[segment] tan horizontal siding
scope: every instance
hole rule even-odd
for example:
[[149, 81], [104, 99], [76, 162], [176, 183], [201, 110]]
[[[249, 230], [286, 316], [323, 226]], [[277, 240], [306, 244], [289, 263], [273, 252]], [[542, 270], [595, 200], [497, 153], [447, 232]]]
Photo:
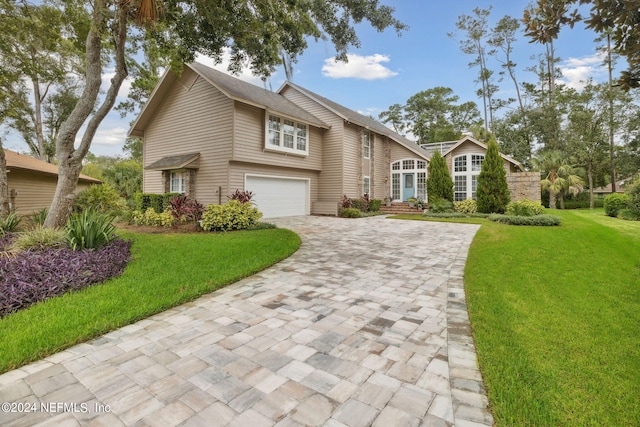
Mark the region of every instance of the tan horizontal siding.
[[[15, 198], [9, 198], [14, 203], [11, 208], [15, 208], [18, 215], [29, 215], [35, 211], [45, 208], [49, 208], [53, 199], [57, 183], [57, 176], [34, 173], [13, 169], [7, 176], [10, 194], [13, 189], [16, 193]], [[79, 182], [75, 192], [76, 194], [89, 187], [89, 183]]]
[[419, 159], [423, 160], [410, 150], [403, 146], [391, 140], [390, 141], [391, 146], [390, 149], [391, 152], [390, 157], [391, 157], [390, 162], [393, 163], [399, 160], [406, 159]]
[[374, 179], [372, 187], [372, 198], [383, 199], [390, 194], [389, 184], [390, 180], [390, 165], [388, 161], [388, 155], [387, 151], [388, 143], [386, 138], [378, 135], [374, 135], [372, 151], [373, 153], [373, 160]]
[[319, 192], [319, 200], [331, 202], [339, 200], [344, 192], [343, 185], [343, 129], [344, 125], [343, 119], [338, 116], [334, 113], [291, 87], [287, 87], [281, 94], [331, 127], [324, 131], [322, 142], [323, 151], [322, 166], [322, 172], [320, 173]]
[[362, 179], [365, 174], [362, 169], [363, 160], [362, 155], [362, 128], [358, 126], [350, 124], [345, 124], [343, 150], [344, 154], [343, 185], [343, 189], [345, 194], [350, 197], [362, 197]]
[[235, 102], [234, 136], [235, 144], [233, 148], [233, 160], [260, 163], [276, 166], [292, 167], [319, 171], [322, 167], [322, 131], [312, 126], [307, 126], [308, 133], [309, 155], [305, 157], [285, 153], [265, 151], [265, 127], [266, 115], [264, 110], [238, 102]]
[[[185, 69], [183, 76], [171, 88], [163, 102], [156, 111], [145, 132], [144, 143], [144, 162], [148, 165], [166, 156], [200, 152], [199, 167], [196, 176], [195, 197], [203, 204], [215, 203], [218, 199], [218, 187], [222, 186], [226, 190], [228, 183], [227, 165], [230, 158], [233, 134], [233, 102], [203, 79], [198, 77], [190, 69]], [[162, 171], [150, 171], [144, 170], [144, 192], [163, 193]]]

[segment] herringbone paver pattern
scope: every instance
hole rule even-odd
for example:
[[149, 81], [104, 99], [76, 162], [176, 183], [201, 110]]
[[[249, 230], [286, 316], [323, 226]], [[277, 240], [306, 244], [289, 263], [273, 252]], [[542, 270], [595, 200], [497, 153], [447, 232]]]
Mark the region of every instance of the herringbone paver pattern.
[[493, 423], [477, 364], [465, 304], [462, 276], [468, 246], [478, 227], [474, 225], [385, 220], [381, 217], [354, 220], [314, 217], [277, 219], [279, 225], [299, 232], [304, 242], [297, 254], [265, 271], [205, 297], [128, 326], [35, 363], [0, 376], [0, 402], [33, 403], [39, 406], [32, 412], [0, 412], [0, 426], [146, 425], [151, 426], [370, 426], [485, 426]]

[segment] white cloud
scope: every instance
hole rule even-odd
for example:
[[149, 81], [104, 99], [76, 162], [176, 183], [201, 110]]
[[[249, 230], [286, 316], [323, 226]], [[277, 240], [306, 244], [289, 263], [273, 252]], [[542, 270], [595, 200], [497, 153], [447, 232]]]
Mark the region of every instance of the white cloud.
[[598, 53], [580, 58], [570, 58], [559, 65], [563, 76], [560, 80], [570, 87], [579, 90], [583, 89], [589, 79], [596, 81], [600, 80], [605, 74], [606, 70], [603, 64], [603, 53]]
[[[99, 128], [96, 133], [93, 140], [92, 145], [113, 146], [122, 146], [126, 142], [127, 134], [128, 130], [122, 127], [116, 127], [108, 129]], [[79, 137], [76, 142], [79, 143], [79, 139], [81, 136], [81, 132]]]
[[[264, 84], [261, 77], [253, 75], [247, 63], [245, 65], [239, 75], [232, 74], [228, 69], [229, 64], [230, 62], [231, 52], [229, 48], [224, 48], [221, 60], [218, 64], [214, 58], [209, 57], [198, 54], [196, 56], [195, 61], [208, 66], [217, 70], [233, 76], [241, 80], [264, 88]], [[269, 79], [273, 79], [277, 74], [276, 71]]]
[[391, 77], [396, 76], [398, 73], [389, 69], [382, 64], [390, 61], [390, 57], [386, 55], [378, 54], [367, 56], [363, 56], [355, 54], [348, 54], [348, 63], [336, 62], [334, 58], [330, 58], [326, 59], [322, 70], [324, 76], [332, 78], [355, 78], [369, 80], [385, 79]]
[[[119, 101], [122, 101], [126, 99], [131, 88], [133, 81], [132, 77], [127, 77], [123, 82], [118, 92], [117, 97], [116, 106]], [[106, 72], [102, 76], [101, 88], [106, 92], [111, 84], [111, 80], [115, 75], [115, 69], [111, 68]]]

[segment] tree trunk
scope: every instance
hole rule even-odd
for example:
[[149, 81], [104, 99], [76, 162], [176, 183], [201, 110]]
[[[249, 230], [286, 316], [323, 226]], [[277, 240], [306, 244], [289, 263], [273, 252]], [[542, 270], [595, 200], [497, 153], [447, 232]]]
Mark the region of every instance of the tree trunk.
[[560, 202], [560, 209], [564, 210], [565, 209], [564, 202], [564, 194], [562, 190], [558, 193], [558, 198]]
[[555, 193], [551, 190], [549, 190], [549, 208], [552, 209], [557, 209], [556, 204], [557, 194]]
[[82, 167], [82, 162], [89, 149], [98, 127], [115, 103], [119, 88], [127, 75], [125, 61], [125, 53], [127, 18], [127, 10], [123, 1], [117, 12], [118, 21], [111, 35], [115, 44], [115, 75], [111, 80], [111, 84], [102, 103], [88, 122], [79, 146], [75, 148], [76, 135], [94, 109], [100, 90], [102, 74], [102, 36], [99, 32], [109, 12], [103, 1], [99, 0], [95, 2], [91, 28], [87, 36], [86, 45], [86, 70], [85, 74], [86, 82], [83, 92], [73, 111], [62, 125], [56, 143], [56, 150], [59, 163], [59, 175], [55, 193], [44, 226], [56, 228], [64, 226], [71, 212], [79, 175]]
[[4, 218], [10, 213], [9, 198], [9, 189], [7, 175], [6, 165], [6, 161], [4, 149], [2, 145], [2, 141], [0, 138], [0, 217]]
[[611, 38], [611, 34], [607, 33], [607, 47], [608, 55], [607, 59], [608, 71], [608, 80], [609, 84], [608, 88], [609, 114], [609, 134], [610, 156], [610, 170], [612, 194], [616, 193], [616, 182], [615, 159], [615, 149], [614, 128], [615, 124], [614, 117], [613, 83], [612, 72], [612, 57]]

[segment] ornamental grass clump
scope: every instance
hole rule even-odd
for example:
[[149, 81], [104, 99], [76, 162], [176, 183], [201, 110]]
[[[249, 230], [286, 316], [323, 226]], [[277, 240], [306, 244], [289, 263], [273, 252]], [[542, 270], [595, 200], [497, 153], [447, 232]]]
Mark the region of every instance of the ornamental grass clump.
[[23, 251], [32, 250], [42, 250], [50, 248], [62, 248], [67, 246], [67, 232], [63, 229], [50, 228], [39, 225], [32, 229], [21, 233], [15, 233], [17, 237], [16, 237], [8, 248], [8, 252], [16, 254]]
[[544, 213], [544, 207], [541, 203], [526, 199], [521, 199], [523, 200], [513, 201], [508, 204], [506, 208], [505, 214], [512, 216], [525, 216], [532, 217], [530, 216], [540, 215]]
[[126, 266], [131, 256], [130, 250], [131, 242], [120, 239], [116, 239], [94, 250], [75, 251], [69, 248], [58, 249], [51, 248], [35, 251], [25, 251], [15, 256], [0, 257], [0, 313], [0, 319], [14, 312], [50, 298], [61, 295], [71, 290], [78, 290], [120, 275]]

